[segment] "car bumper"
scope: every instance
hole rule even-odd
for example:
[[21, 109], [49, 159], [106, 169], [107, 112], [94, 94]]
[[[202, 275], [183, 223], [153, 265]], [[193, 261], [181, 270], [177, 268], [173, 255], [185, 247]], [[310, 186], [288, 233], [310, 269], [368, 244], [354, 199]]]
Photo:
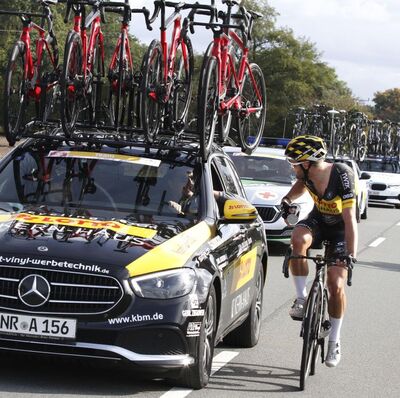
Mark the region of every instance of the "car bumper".
[[384, 193], [380, 194], [370, 194], [368, 199], [368, 203], [371, 204], [383, 204], [400, 205], [400, 195], [398, 194], [387, 194]]

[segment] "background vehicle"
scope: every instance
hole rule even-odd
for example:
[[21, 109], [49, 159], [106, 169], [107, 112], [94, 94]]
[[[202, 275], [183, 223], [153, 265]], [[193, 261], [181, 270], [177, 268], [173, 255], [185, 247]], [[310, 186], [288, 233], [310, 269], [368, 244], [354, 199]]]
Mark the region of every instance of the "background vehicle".
[[389, 204], [393, 205], [397, 208], [400, 208], [400, 166], [398, 157], [378, 157], [366, 157], [360, 164], [360, 169], [363, 171], [368, 173], [371, 177], [369, 181], [369, 203], [382, 204]]
[[[205, 387], [210, 376], [214, 345], [221, 341], [241, 347], [251, 347], [257, 344], [261, 326], [264, 282], [267, 270], [267, 247], [263, 224], [254, 207], [247, 203], [242, 185], [228, 156], [216, 148], [206, 162], [199, 159], [197, 147], [188, 142], [186, 146], [163, 148], [150, 148], [145, 143], [118, 148], [103, 146], [73, 148], [54, 141], [50, 143], [27, 139], [0, 161], [0, 254], [0, 290], [8, 293], [0, 295], [0, 310], [3, 321], [0, 326], [0, 346], [2, 350], [34, 353], [124, 362], [143, 371], [174, 379], [176, 384], [197, 388]], [[225, 200], [218, 205], [214, 197], [215, 190], [223, 194]], [[172, 206], [172, 202], [181, 204], [181, 211]]]
[[362, 219], [367, 219], [368, 205], [368, 195], [369, 197], [368, 188], [368, 180], [372, 177], [367, 173], [362, 173], [356, 161], [347, 157], [337, 157], [334, 159], [328, 156], [327, 161], [330, 162], [338, 162], [347, 164], [353, 171], [355, 178], [357, 197], [356, 217], [358, 222]]
[[[263, 220], [268, 240], [286, 243], [290, 243], [290, 238], [293, 227], [289, 227], [282, 218], [279, 213], [281, 200], [287, 194], [295, 180], [295, 176], [291, 167], [285, 158], [283, 149], [275, 148], [259, 147], [250, 155], [243, 154], [240, 148], [232, 147], [225, 147], [224, 150], [228, 153], [235, 164], [237, 170], [245, 189], [248, 200], [256, 207]], [[295, 201], [301, 206], [299, 219], [303, 218], [310, 212], [313, 207], [313, 202], [311, 197], [307, 192]]]

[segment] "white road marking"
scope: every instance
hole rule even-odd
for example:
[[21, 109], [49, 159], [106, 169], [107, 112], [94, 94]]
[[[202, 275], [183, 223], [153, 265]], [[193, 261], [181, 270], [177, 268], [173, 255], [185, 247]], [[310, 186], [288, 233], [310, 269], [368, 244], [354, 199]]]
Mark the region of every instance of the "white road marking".
[[369, 247], [376, 247], [382, 243], [386, 238], [382, 237], [380, 237], [378, 238], [369, 245]]
[[[216, 355], [213, 360], [211, 371], [211, 376], [218, 371], [239, 354], [239, 352], [229, 351], [223, 351]], [[190, 394], [194, 390], [183, 388], [174, 387], [168, 391], [159, 397], [161, 398], [183, 398]]]

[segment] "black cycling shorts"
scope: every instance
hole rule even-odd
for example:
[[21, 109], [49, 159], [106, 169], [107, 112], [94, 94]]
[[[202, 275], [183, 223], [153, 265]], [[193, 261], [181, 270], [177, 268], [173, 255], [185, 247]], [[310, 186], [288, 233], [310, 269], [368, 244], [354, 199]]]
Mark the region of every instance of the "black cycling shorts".
[[311, 248], [322, 248], [322, 243], [325, 242], [326, 249], [325, 256], [329, 258], [337, 258], [346, 255], [346, 248], [344, 227], [344, 223], [340, 222], [334, 225], [328, 225], [324, 223], [315, 212], [311, 212], [307, 218], [298, 222], [296, 226], [302, 226], [308, 229], [312, 234], [313, 241], [312, 242]]

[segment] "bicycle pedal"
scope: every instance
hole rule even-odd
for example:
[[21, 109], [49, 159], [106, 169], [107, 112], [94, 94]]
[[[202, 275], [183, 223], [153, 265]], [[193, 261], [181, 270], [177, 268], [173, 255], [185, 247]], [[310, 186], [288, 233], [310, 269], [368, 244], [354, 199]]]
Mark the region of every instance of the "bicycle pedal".
[[322, 325], [320, 332], [319, 338], [323, 338], [322, 339], [326, 337], [330, 334], [331, 328], [331, 324], [329, 320], [325, 320], [322, 324], [321, 327]]
[[303, 317], [295, 317], [290, 315], [292, 319], [292, 320], [299, 321], [303, 321]]

